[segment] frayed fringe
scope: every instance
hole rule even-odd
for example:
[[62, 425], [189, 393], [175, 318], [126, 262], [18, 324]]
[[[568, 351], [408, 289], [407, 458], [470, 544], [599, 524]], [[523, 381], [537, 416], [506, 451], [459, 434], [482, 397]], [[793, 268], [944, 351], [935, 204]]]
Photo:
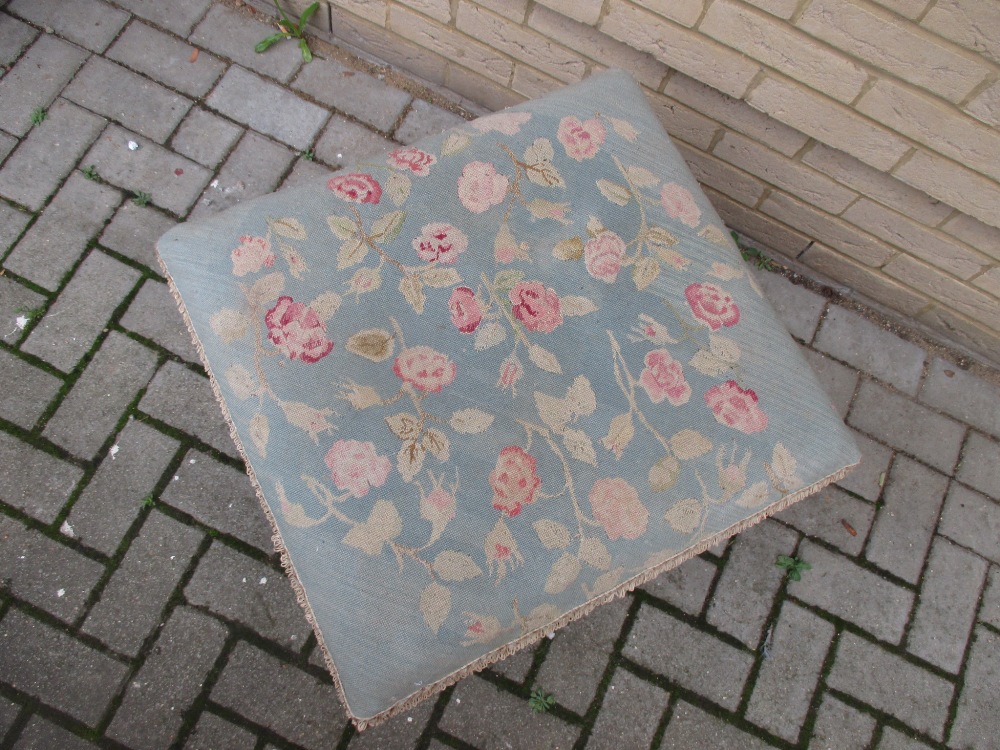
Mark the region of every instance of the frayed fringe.
[[338, 696], [351, 720], [359, 731], [378, 726], [399, 714], [405, 712], [461, 680], [494, 664], [541, 640], [545, 636], [587, 615], [597, 607], [622, 597], [660, 575], [807, 497], [842, 479], [856, 467], [857, 463], [847, 466], [808, 486], [795, 491], [751, 516], [707, 538], [566, 613], [555, 620], [493, 650], [431, 684], [423, 687], [384, 711], [369, 717], [357, 717], [350, 708], [336, 666], [284, 543], [272, 511], [267, 502], [236, 430], [235, 425], [200, 340], [193, 326], [182, 297], [158, 252], [158, 261], [196, 349], [208, 374], [213, 392], [221, 408], [232, 438], [254, 488], [256, 495], [273, 532], [272, 540], [300, 605], [315, 635], [326, 665], [332, 677]]

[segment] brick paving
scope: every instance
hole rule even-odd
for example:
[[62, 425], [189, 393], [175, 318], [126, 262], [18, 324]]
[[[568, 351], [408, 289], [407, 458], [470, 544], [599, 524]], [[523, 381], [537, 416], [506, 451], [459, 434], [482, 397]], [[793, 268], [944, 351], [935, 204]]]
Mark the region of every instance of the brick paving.
[[[760, 282], [859, 441], [866, 464], [849, 478], [543, 641], [374, 730], [359, 735], [347, 722], [311, 634], [272, 550], [270, 533], [154, 259], [152, 244], [169, 226], [454, 124], [458, 116], [387, 82], [344, 56], [303, 65], [295, 44], [280, 44], [263, 56], [251, 49], [270, 27], [212, 0], [13, 0], [0, 10], [0, 419], [0, 748], [81, 748], [338, 748], [775, 748], [1000, 749], [1000, 376], [878, 325], [813, 284], [765, 273]], [[813, 567], [793, 583], [772, 564], [776, 554], [796, 554]], [[547, 715], [532, 715], [526, 701], [535, 688], [554, 694], [557, 704]], [[50, 117], [33, 128], [30, 113], [40, 106]], [[136, 190], [150, 194], [149, 206], [132, 203]]]

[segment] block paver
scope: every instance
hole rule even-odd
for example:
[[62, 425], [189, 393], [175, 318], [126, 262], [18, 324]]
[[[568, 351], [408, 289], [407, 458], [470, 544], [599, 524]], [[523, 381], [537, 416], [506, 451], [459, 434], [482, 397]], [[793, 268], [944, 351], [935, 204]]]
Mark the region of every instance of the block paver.
[[[509, 658], [497, 662], [489, 667], [490, 671], [520, 684], [524, 683], [533, 665], [536, 649], [527, 648], [518, 652]], [[323, 667], [323, 660], [318, 647], [313, 654], [314, 659], [318, 657], [318, 665]]]
[[159, 265], [155, 256], [155, 241], [174, 225], [175, 221], [150, 207], [141, 207], [130, 201], [126, 201], [119, 209], [100, 237], [99, 242], [105, 247], [160, 273]]
[[212, 701], [233, 711], [255, 723], [269, 727], [287, 739], [311, 750], [337, 747], [345, 720], [332, 684], [321, 682], [311, 675], [245, 642], [239, 642], [230, 655], [228, 661], [210, 695]]
[[198, 355], [190, 335], [182, 319], [177, 313], [177, 305], [166, 284], [156, 280], [150, 279], [145, 282], [120, 321], [122, 327], [149, 339], [187, 361], [198, 362]]
[[800, 285], [794, 284], [778, 273], [758, 272], [753, 274], [779, 318], [792, 336], [806, 343], [811, 343], [827, 301], [820, 295]]
[[941, 739], [953, 691], [952, 685], [943, 679], [851, 633], [844, 633], [841, 637], [832, 669], [827, 679], [828, 686], [850, 695], [871, 706], [896, 717], [908, 725], [937, 739]]
[[0, 738], [4, 735], [14, 723], [20, 711], [20, 706], [4, 698], [0, 697]]
[[154, 510], [145, 521], [138, 537], [133, 541], [120, 565], [102, 592], [101, 597], [91, 610], [83, 626], [84, 632], [95, 636], [117, 652], [131, 656], [137, 654], [145, 638], [157, 627], [164, 604], [183, 574], [201, 542], [203, 535], [199, 530], [182, 524]]
[[45, 211], [15, 247], [4, 263], [8, 269], [50, 291], [56, 289], [84, 251], [89, 240], [99, 233], [105, 222], [113, 214], [121, 199], [119, 192], [107, 186], [88, 180], [78, 172], [70, 177]]
[[1000, 436], [1000, 388], [966, 371], [941, 358], [935, 358], [930, 367], [919, 396], [920, 400], [932, 407], [939, 409], [994, 436]]
[[665, 710], [669, 694], [660, 688], [635, 676], [626, 670], [619, 667], [612, 676], [601, 708], [601, 712], [586, 746], [590, 750], [619, 750], [623, 748], [636, 748], [649, 747]]
[[[12, 247], [15, 242], [22, 233], [25, 227], [31, 219], [31, 215], [5, 203], [0, 203], [0, 255], [5, 254], [8, 249]], [[0, 308], [4, 303], [0, 301]]]
[[88, 597], [104, 571], [103, 566], [62, 545], [10, 518], [0, 516], [0, 567], [3, 571], [4, 586], [14, 596], [44, 610], [68, 623], [72, 623], [80, 613]]
[[960, 423], [938, 414], [903, 396], [895, 393], [869, 380], [863, 380], [848, 419], [852, 426], [949, 474], [954, 468], [966, 428]]
[[233, 66], [227, 72], [206, 100], [207, 106], [259, 132], [270, 136], [299, 150], [308, 148], [328, 117], [328, 113], [320, 107], [299, 98], [285, 89], [237, 66]]
[[9, 11], [38, 26], [49, 27], [59, 35], [79, 45], [96, 52], [104, 51], [128, 19], [128, 15], [97, 0], [75, 0], [71, 3], [67, 3], [62, 0], [14, 0], [6, 7]]
[[334, 166], [348, 165], [367, 158], [382, 155], [397, 146], [393, 142], [355, 123], [335, 115], [331, 118], [329, 123], [316, 145], [315, 150], [316, 157], [328, 164]]
[[951, 673], [958, 673], [965, 651], [966, 643], [975, 618], [979, 597], [987, 571], [986, 561], [938, 536], [932, 548], [920, 591], [918, 603], [906, 644], [908, 651]]
[[244, 132], [240, 127], [221, 117], [198, 107], [193, 107], [172, 138], [171, 146], [173, 150], [208, 167], [215, 168]]
[[63, 711], [90, 726], [94, 726], [99, 720], [128, 673], [128, 666], [17, 610], [12, 610], [0, 622], [0, 680]]
[[34, 40], [38, 33], [35, 29], [28, 25], [11, 17], [5, 17], [3, 23], [0, 23], [0, 65], [8, 66], [15, 62], [23, 50]]
[[649, 594], [670, 603], [691, 615], [698, 615], [703, 609], [708, 592], [718, 573], [718, 567], [700, 557], [696, 557], [660, 575], [641, 588]]
[[253, 48], [262, 39], [277, 32], [277, 26], [256, 21], [221, 4], [214, 4], [188, 38], [191, 42], [216, 54], [286, 84], [303, 63], [297, 43], [275, 44], [265, 53], [256, 53]]
[[291, 650], [299, 650], [311, 631], [303, 610], [297, 603], [293, 589], [287, 582], [285, 574], [217, 542], [213, 543], [201, 560], [192, 578], [184, 589], [185, 597], [189, 604], [206, 609], [216, 615], [245, 625], [268, 639], [276, 642]]
[[997, 710], [995, 689], [1000, 680], [1000, 635], [979, 626], [976, 630], [965, 679], [959, 699], [954, 723], [949, 740], [949, 746], [963, 750], [990, 747], [1000, 735], [1000, 714]]
[[22, 136], [32, 129], [31, 114], [37, 108], [47, 108], [84, 62], [89, 54], [78, 47], [47, 34], [42, 34], [9, 72], [0, 79], [0, 128], [16, 136]]
[[28, 363], [6, 350], [0, 349], [0, 382], [4, 382], [4, 388], [0, 390], [0, 418], [5, 419], [26, 429], [32, 428], [63, 385], [62, 380]]
[[350, 750], [392, 750], [415, 747], [434, 710], [435, 701], [429, 700], [391, 719], [384, 724], [356, 735], [349, 745]]
[[138, 420], [132, 420], [127, 423], [115, 440], [118, 450], [114, 457], [106, 456], [97, 471], [73, 505], [68, 520], [82, 543], [107, 555], [113, 554], [141, 511], [143, 499], [151, 494], [157, 482], [176, 452], [178, 445], [176, 441]]
[[318, 181], [322, 178], [328, 178], [331, 173], [331, 169], [318, 162], [305, 159], [300, 157], [295, 163], [291, 171], [286, 177], [281, 186], [282, 188], [303, 183], [309, 181]]
[[867, 750], [876, 726], [875, 718], [850, 706], [828, 694], [823, 697], [816, 718], [809, 746], [810, 750]]
[[203, 712], [200, 716], [197, 724], [184, 746], [186, 750], [254, 750], [258, 738], [245, 729], [229, 722], [209, 712]]
[[26, 445], [7, 433], [0, 431], [0, 465], [7, 468], [0, 473], [0, 501], [20, 510], [45, 523], [51, 522], [65, 504], [83, 473], [80, 468], [41, 450]]
[[673, 710], [671, 719], [664, 734], [660, 746], [664, 748], [682, 748], [686, 750], [718, 750], [722, 748], [739, 748], [743, 750], [766, 750], [774, 746], [702, 710], [683, 701], [679, 701]]
[[886, 727], [878, 744], [877, 750], [931, 750], [931, 746], [926, 743], [902, 733], [890, 727]]
[[963, 451], [961, 465], [956, 475], [958, 479], [975, 489], [995, 499], [1000, 500], [1000, 442], [993, 440], [973, 431], [970, 434]]
[[983, 595], [982, 605], [980, 609], [979, 619], [983, 622], [992, 625], [1000, 631], [1000, 567], [992, 566], [987, 587]]
[[156, 367], [156, 354], [117, 331], [112, 331], [87, 366], [69, 394], [62, 402], [44, 429], [43, 435], [81, 459], [91, 459], [110, 436], [127, 407], [151, 379]]
[[217, 178], [211, 182], [190, 216], [197, 218], [226, 209], [242, 201], [271, 192], [277, 188], [282, 176], [295, 156], [288, 148], [255, 133], [247, 132], [224, 164]]
[[334, 61], [321, 60], [315, 65], [304, 66], [293, 83], [294, 87], [319, 101], [372, 127], [386, 133], [390, 132], [411, 99], [410, 95], [366, 74], [346, 67]]
[[158, 26], [168, 30], [183, 37], [189, 35], [195, 25], [212, 5], [212, 0], [172, 0], [168, 5], [159, 0], [116, 0], [118, 5], [147, 20]]
[[915, 597], [911, 592], [857, 565], [846, 557], [831, 552], [810, 541], [803, 541], [797, 555], [813, 567], [803, 575], [801, 580], [791, 582], [787, 588], [790, 594], [806, 603], [817, 606], [866, 630], [881, 639], [899, 644]]
[[[799, 502], [776, 515], [777, 519], [792, 526], [811, 537], [817, 537], [837, 547], [845, 553], [856, 556], [862, 551], [875, 515], [875, 508], [870, 504], [849, 495], [836, 487], [828, 487], [806, 502]], [[844, 524], [845, 520], [854, 531], [853, 536]]]
[[207, 52], [200, 52], [192, 63], [191, 57], [195, 47], [143, 23], [135, 22], [129, 26], [108, 52], [107, 56], [150, 78], [191, 97], [200, 97], [207, 93], [225, 69], [225, 64]]
[[888, 473], [889, 466], [894, 452], [889, 448], [859, 433], [854, 432], [854, 437], [861, 453], [861, 464], [843, 479], [837, 483], [841, 488], [854, 493], [870, 501], [874, 502], [881, 496]]
[[408, 112], [399, 127], [395, 132], [394, 138], [404, 144], [410, 144], [428, 135], [440, 133], [448, 128], [464, 124], [466, 120], [460, 116], [447, 110], [419, 99], [412, 101]]
[[957, 484], [953, 484], [946, 500], [939, 527], [939, 532], [956, 542], [993, 561], [1000, 563], [1000, 504], [978, 493], [969, 490]]
[[121, 704], [107, 732], [109, 736], [138, 750], [156, 750], [170, 746], [180, 728], [185, 710], [199, 694], [205, 678], [215, 663], [229, 634], [225, 626], [212, 618], [186, 607], [176, 608], [159, 633], [152, 651], [139, 672], [131, 681]]
[[35, 714], [29, 721], [13, 746], [14, 750], [50, 750], [54, 748], [61, 750], [93, 750], [93, 745], [69, 731]]
[[846, 416], [860, 377], [857, 371], [823, 355], [815, 350], [803, 347], [802, 351], [808, 364], [815, 374], [824, 392], [829, 396], [834, 408], [842, 418]]
[[0, 171], [0, 195], [35, 211], [40, 210], [48, 197], [52, 194], [105, 126], [104, 119], [61, 98], [50, 107], [43, 127], [33, 128]]

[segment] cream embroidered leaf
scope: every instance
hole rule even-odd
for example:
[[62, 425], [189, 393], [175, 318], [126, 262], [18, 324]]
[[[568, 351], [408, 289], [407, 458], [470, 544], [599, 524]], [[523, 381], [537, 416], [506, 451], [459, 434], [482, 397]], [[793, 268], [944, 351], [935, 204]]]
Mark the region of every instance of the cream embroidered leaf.
[[585, 537], [580, 540], [579, 555], [580, 560], [597, 569], [605, 571], [609, 569], [612, 561], [611, 556], [603, 542], [599, 539], [595, 537]]
[[270, 228], [278, 235], [289, 239], [300, 240], [307, 240], [307, 234], [304, 226], [298, 219], [292, 218], [284, 218], [269, 222]]
[[662, 492], [671, 489], [676, 483], [680, 473], [681, 467], [678, 461], [673, 456], [665, 456], [651, 466], [648, 474], [648, 478], [651, 489], [656, 492]]
[[459, 272], [454, 268], [434, 267], [421, 272], [420, 277], [423, 283], [430, 287], [437, 288], [449, 287], [462, 282]]
[[573, 237], [559, 242], [553, 247], [552, 254], [555, 259], [571, 261], [580, 259], [583, 255], [584, 251], [584, 242], [578, 237]]
[[621, 458], [623, 453], [635, 435], [635, 430], [631, 411], [613, 417], [606, 436], [601, 441], [604, 447], [615, 454], [616, 460]]
[[425, 623], [435, 635], [450, 613], [451, 607], [451, 593], [449, 589], [433, 581], [420, 594], [420, 609]]
[[503, 342], [507, 337], [506, 331], [503, 327], [496, 323], [488, 323], [480, 326], [475, 336], [474, 343], [474, 348], [478, 351], [483, 351], [493, 347]]
[[581, 564], [577, 557], [569, 553], [564, 553], [553, 565], [545, 583], [544, 591], [551, 595], [561, 593], [577, 579], [581, 571]]
[[448, 156], [453, 155], [458, 153], [466, 148], [471, 144], [472, 140], [471, 136], [463, 132], [454, 132], [446, 138], [442, 146], [442, 156]]
[[393, 434], [403, 440], [412, 440], [417, 438], [420, 433], [420, 422], [419, 417], [413, 414], [405, 412], [395, 414], [385, 417], [385, 421]]
[[696, 499], [688, 498], [677, 502], [665, 513], [664, 520], [676, 531], [683, 534], [690, 534], [698, 528], [702, 517], [702, 506]]
[[674, 435], [670, 440], [671, 447], [676, 457], [682, 460], [688, 460], [699, 457], [709, 452], [712, 448], [712, 442], [700, 433], [692, 429], [683, 429]]
[[409, 197], [411, 189], [411, 182], [409, 178], [403, 174], [395, 173], [388, 180], [386, 184], [386, 191], [393, 202], [396, 206], [402, 206]]
[[526, 174], [529, 180], [534, 183], [546, 187], [565, 187], [566, 183], [558, 171], [551, 162], [554, 156], [554, 151], [551, 143], [548, 139], [540, 138], [535, 140], [531, 146], [527, 148], [524, 154], [524, 160], [527, 165]]
[[327, 222], [331, 230], [336, 237], [342, 241], [346, 241], [353, 238], [357, 235], [358, 231], [355, 221], [347, 217], [332, 215], [327, 217]]
[[620, 136], [631, 142], [635, 141], [639, 133], [631, 124], [624, 120], [611, 117], [606, 118], [610, 121], [615, 132]]
[[373, 222], [371, 229], [371, 234], [372, 238], [386, 244], [392, 242], [398, 235], [402, 228], [407, 213], [403, 211], [393, 211], [382, 216]]
[[551, 373], [558, 374], [562, 373], [561, 367], [555, 355], [537, 344], [531, 344], [528, 349], [529, 358], [535, 365], [541, 369]]
[[324, 321], [329, 320], [339, 309], [342, 303], [342, 299], [340, 295], [331, 291], [320, 293], [313, 301], [309, 303], [309, 307], [313, 310], [320, 319]]
[[770, 496], [770, 492], [766, 482], [760, 481], [748, 487], [735, 502], [735, 505], [746, 508], [755, 508], [766, 502]]
[[308, 528], [317, 525], [323, 521], [319, 519], [310, 518], [302, 505], [288, 500], [283, 486], [280, 482], [276, 482], [275, 486], [282, 515], [286, 523], [297, 528]]
[[589, 436], [581, 430], [567, 428], [562, 432], [563, 443], [570, 455], [574, 458], [580, 461], [596, 467], [597, 465], [597, 456], [592, 442]]
[[659, 178], [646, 168], [637, 166], [627, 167], [625, 171], [630, 182], [637, 187], [642, 188], [656, 186], [659, 182]]
[[361, 237], [353, 237], [344, 241], [338, 252], [337, 261], [337, 265], [338, 271], [361, 263], [368, 254], [368, 246]]
[[258, 452], [262, 458], [266, 458], [266, 452], [269, 436], [269, 425], [267, 416], [261, 413], [257, 413], [251, 419], [249, 425], [249, 430], [251, 438]]
[[453, 413], [449, 421], [450, 426], [457, 432], [464, 434], [476, 434], [481, 433], [488, 429], [494, 419], [493, 415], [474, 408], [467, 408]]
[[367, 521], [363, 523], [356, 524], [345, 536], [342, 541], [350, 546], [360, 549], [370, 555], [376, 555], [381, 553], [385, 543], [394, 540], [402, 531], [402, 521], [395, 506], [383, 499], [377, 499]]
[[284, 278], [283, 274], [279, 272], [275, 272], [266, 275], [257, 280], [250, 289], [247, 295], [251, 304], [262, 305], [267, 305], [277, 300], [284, 288]]
[[459, 582], [481, 576], [483, 572], [470, 556], [456, 551], [445, 550], [437, 554], [432, 564], [433, 572], [443, 580], [451, 582]]
[[628, 204], [632, 197], [632, 193], [628, 187], [618, 184], [606, 179], [599, 179], [595, 182], [603, 196], [613, 203], [619, 206], [624, 206]]
[[250, 322], [243, 313], [229, 308], [224, 308], [211, 316], [210, 323], [213, 331], [227, 344], [239, 340], [246, 335]]
[[380, 362], [392, 356], [394, 348], [394, 339], [392, 334], [383, 329], [366, 329], [351, 336], [345, 345], [347, 351], [375, 362]]
[[538, 138], [533, 141], [532, 145], [527, 148], [523, 154], [525, 163], [532, 165], [544, 162], [550, 162], [554, 157], [554, 149], [550, 141], [544, 138]]
[[588, 416], [596, 410], [597, 406], [596, 396], [588, 379], [581, 375], [576, 377], [567, 392], [566, 400], [574, 414], [581, 416]]
[[586, 297], [573, 295], [567, 295], [559, 299], [561, 311], [564, 316], [582, 316], [597, 311], [598, 307], [593, 301]]
[[584, 584], [583, 589], [588, 599], [592, 599], [602, 594], [611, 589], [619, 583], [624, 572], [624, 567], [619, 567], [601, 575], [595, 580], [593, 588], [589, 588]]
[[712, 225], [708, 225], [699, 231], [699, 236], [704, 238], [715, 244], [725, 247], [729, 246], [731, 242], [730, 236], [717, 226]]
[[548, 549], [564, 549], [569, 546], [571, 539], [569, 530], [564, 525], [548, 519], [540, 519], [533, 524], [533, 528], [542, 544]]
[[422, 284], [419, 277], [414, 275], [407, 275], [402, 278], [399, 285], [399, 289], [403, 296], [417, 314], [422, 314], [426, 300]]
[[598, 236], [606, 230], [601, 221], [596, 216], [590, 216], [586, 225], [586, 231], [591, 238]]
[[283, 257], [286, 262], [293, 277], [297, 279], [301, 279], [303, 273], [309, 270], [307, 265], [302, 255], [293, 247], [285, 243], [280, 243], [280, 245]]
[[335, 503], [344, 502], [349, 495], [347, 494], [339, 498], [332, 493], [322, 482], [314, 477], [302, 474], [301, 478], [306, 485], [321, 504], [328, 508], [332, 508]]
[[421, 443], [424, 448], [439, 460], [443, 462], [448, 460], [450, 456], [450, 442], [447, 436], [439, 430], [430, 428], [425, 430]]
[[419, 472], [422, 467], [426, 450], [421, 443], [413, 441], [404, 444], [400, 449], [397, 455], [397, 468], [400, 474], [406, 482], [411, 482]]
[[534, 399], [539, 416], [543, 423], [557, 433], [563, 430], [572, 417], [572, 409], [570, 405], [565, 399], [551, 396], [535, 390]]
[[637, 260], [631, 269], [631, 274], [636, 287], [638, 291], [643, 291], [653, 283], [659, 275], [661, 269], [658, 261], [649, 257], [644, 257]]
[[670, 231], [658, 226], [652, 226], [646, 231], [645, 238], [648, 244], [658, 250], [665, 249], [669, 249], [678, 244], [678, 240]]
[[532, 199], [526, 206], [531, 214], [536, 218], [541, 219], [553, 219], [565, 225], [573, 223], [564, 216], [569, 208], [570, 204], [565, 202], [557, 203], [542, 199]]
[[797, 462], [789, 451], [782, 443], [778, 442], [773, 449], [772, 460], [770, 464], [765, 463], [765, 470], [774, 485], [782, 491], [789, 492], [800, 488], [803, 484], [802, 480], [797, 476]]
[[318, 444], [318, 433], [323, 432], [332, 432], [335, 427], [326, 419], [334, 413], [330, 408], [318, 409], [301, 402], [285, 401], [278, 401], [289, 423], [307, 432], [314, 443]]
[[225, 373], [226, 380], [236, 396], [241, 400], [245, 400], [259, 393], [259, 387], [250, 372], [242, 364], [234, 364], [227, 369]]

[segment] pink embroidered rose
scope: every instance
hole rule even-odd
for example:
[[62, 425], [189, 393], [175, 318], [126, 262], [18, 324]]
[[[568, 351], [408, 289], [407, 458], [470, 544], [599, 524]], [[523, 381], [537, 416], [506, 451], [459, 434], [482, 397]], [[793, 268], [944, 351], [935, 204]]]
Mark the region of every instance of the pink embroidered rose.
[[473, 333], [479, 326], [483, 316], [481, 308], [472, 289], [463, 286], [454, 288], [449, 300], [449, 308], [453, 325], [462, 333]]
[[419, 345], [406, 348], [396, 357], [393, 368], [395, 373], [400, 379], [425, 392], [440, 392], [443, 387], [453, 382], [456, 374], [456, 364], [445, 355], [427, 346]]
[[649, 352], [645, 357], [645, 368], [640, 375], [639, 382], [653, 403], [661, 403], [665, 398], [673, 405], [677, 406], [687, 403], [691, 394], [691, 389], [684, 376], [680, 362], [675, 361], [667, 349], [658, 349]]
[[593, 277], [609, 283], [613, 283], [621, 269], [621, 265], [626, 253], [626, 247], [624, 242], [615, 232], [605, 231], [586, 242], [584, 254], [587, 271]]
[[499, 132], [505, 135], [514, 135], [518, 133], [523, 125], [530, 120], [531, 114], [527, 112], [501, 112], [480, 118], [470, 123], [472, 127], [482, 133], [487, 133], [493, 131]]
[[427, 506], [426, 511], [423, 515], [433, 522], [435, 521], [439, 523], [453, 520], [455, 516], [456, 502], [454, 495], [450, 493], [442, 487], [437, 486], [426, 496], [425, 501]]
[[705, 402], [712, 410], [716, 420], [720, 423], [747, 434], [763, 431], [767, 427], [768, 417], [759, 406], [757, 394], [752, 389], [742, 389], [735, 381], [731, 380], [707, 390], [704, 396]]
[[676, 183], [666, 183], [661, 190], [661, 204], [669, 217], [680, 220], [684, 224], [693, 228], [698, 226], [700, 220], [701, 212], [697, 205], [691, 192], [684, 187]]
[[688, 286], [685, 290], [685, 294], [693, 315], [696, 319], [708, 325], [711, 330], [715, 331], [723, 326], [730, 327], [736, 325], [740, 319], [740, 309], [728, 293], [720, 287], [711, 283], [696, 283]]
[[523, 366], [518, 358], [514, 354], [505, 360], [501, 366], [497, 386], [505, 390], [508, 388], [514, 389], [516, 384], [522, 377], [524, 373]]
[[530, 281], [517, 283], [509, 293], [513, 314], [528, 330], [546, 333], [551, 332], [563, 322], [560, 306], [560, 300], [556, 292], [550, 288], [546, 288], [541, 281]]
[[312, 308], [287, 296], [281, 296], [274, 307], [265, 314], [265, 323], [268, 329], [268, 338], [281, 352], [293, 360], [298, 359], [306, 363], [314, 363], [330, 353], [334, 343], [326, 337], [326, 325]]
[[408, 170], [419, 176], [428, 176], [429, 168], [436, 163], [437, 159], [434, 155], [413, 147], [390, 151], [386, 159], [389, 165], [399, 170]]
[[324, 460], [331, 472], [332, 479], [338, 490], [347, 491], [354, 497], [364, 497], [372, 487], [382, 487], [393, 467], [387, 457], [378, 454], [373, 442], [341, 439], [336, 441], [327, 453]]
[[518, 446], [507, 446], [501, 450], [495, 468], [489, 475], [489, 482], [494, 492], [493, 506], [510, 517], [518, 515], [524, 506], [534, 502], [536, 489], [540, 486], [541, 481], [536, 472], [536, 459]]
[[412, 245], [420, 259], [426, 262], [454, 263], [459, 255], [468, 248], [468, 237], [459, 229], [447, 223], [433, 223], [422, 226], [421, 234], [412, 241]]
[[355, 203], [365, 203], [378, 204], [382, 194], [381, 185], [370, 175], [363, 173], [350, 173], [343, 175], [339, 175], [330, 179], [327, 184], [328, 188], [343, 200]]
[[604, 527], [609, 539], [613, 541], [622, 538], [633, 540], [639, 537], [646, 531], [649, 513], [640, 500], [637, 490], [622, 478], [598, 479], [591, 488], [589, 499], [594, 518]]
[[271, 251], [271, 244], [267, 238], [251, 236], [241, 236], [239, 246], [232, 251], [231, 256], [233, 264], [233, 274], [240, 277], [250, 273], [254, 273], [260, 271], [262, 267], [272, 267], [276, 257]]
[[568, 116], [561, 119], [557, 132], [557, 138], [564, 148], [567, 156], [579, 161], [592, 158], [597, 154], [606, 137], [606, 132], [602, 123], [595, 117], [582, 122], [576, 116]]
[[474, 213], [483, 213], [493, 206], [502, 203], [508, 191], [509, 181], [506, 176], [498, 174], [493, 163], [475, 161], [467, 164], [458, 180], [458, 192], [459, 198], [465, 208]]

